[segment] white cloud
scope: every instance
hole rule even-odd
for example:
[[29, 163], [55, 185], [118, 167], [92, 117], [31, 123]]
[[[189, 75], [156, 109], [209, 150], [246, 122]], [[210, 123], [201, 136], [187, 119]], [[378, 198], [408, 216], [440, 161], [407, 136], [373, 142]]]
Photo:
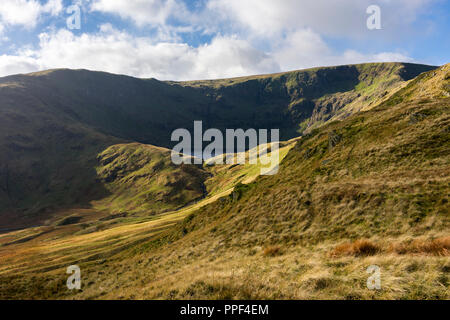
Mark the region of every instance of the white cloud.
[[26, 73], [34, 71], [40, 70], [40, 67], [38, 63], [35, 59], [31, 57], [21, 56], [0, 55], [0, 75], [4, 76], [13, 74], [22, 73]]
[[387, 53], [364, 54], [354, 51], [346, 51], [340, 54], [333, 51], [318, 34], [309, 29], [294, 31], [273, 46], [270, 51], [265, 52], [251, 45], [249, 41], [233, 36], [216, 36], [209, 44], [193, 47], [185, 43], [155, 41], [154, 38], [135, 37], [125, 32], [114, 29], [110, 24], [102, 25], [98, 33], [76, 35], [68, 30], [62, 29], [56, 32], [40, 34], [39, 48], [18, 51], [16, 55], [0, 55], [0, 75], [34, 71], [55, 68], [65, 68], [98, 70], [147, 78], [152, 77], [164, 80], [186, 80], [222, 78], [283, 71], [317, 66], [374, 61], [411, 61], [408, 57], [399, 53]]
[[252, 74], [275, 72], [281, 69], [273, 57], [253, 47], [246, 41], [238, 39], [235, 37], [224, 37], [218, 36], [210, 44], [202, 46], [196, 50], [194, 74], [198, 76], [195, 78], [205, 78], [212, 79], [216, 78], [233, 77]]
[[34, 27], [41, 12], [41, 6], [38, 1], [33, 0], [29, 1], [23, 0], [3, 0], [0, 9], [0, 19], [3, 23], [13, 25], [22, 25], [28, 27]]
[[400, 52], [383, 52], [372, 54], [362, 54], [354, 50], [346, 50], [343, 55], [342, 63], [347, 64], [352, 64], [368, 62], [414, 62], [414, 59]]
[[[85, 68], [142, 77], [154, 77], [159, 79], [184, 80], [222, 78], [300, 69], [317, 66], [386, 61], [412, 61], [405, 52], [382, 52], [364, 53], [353, 50], [335, 51], [325, 40], [328, 36], [347, 37], [356, 37], [367, 31], [365, 9], [373, 1], [365, 0], [319, 0], [309, 1], [283, 0], [282, 6], [279, 1], [267, 0], [208, 0], [205, 8], [194, 13], [189, 11], [182, 2], [174, 0], [76, 0], [86, 9], [119, 15], [125, 19], [131, 19], [136, 25], [150, 27], [154, 37], [138, 37], [116, 29], [110, 24], [101, 25], [97, 33], [84, 33], [77, 35], [65, 29], [41, 33], [38, 47], [31, 50], [20, 49], [14, 54], [0, 56], [0, 75], [54, 68]], [[58, 15], [63, 9], [61, 0], [48, 0], [43, 6], [36, 0], [3, 0], [12, 14], [8, 14], [5, 21], [5, 6], [0, 7], [0, 40], [4, 25], [12, 24], [35, 25], [42, 13]], [[402, 21], [395, 21], [391, 25], [412, 23], [419, 8], [423, 8], [430, 0], [379, 0], [385, 25], [389, 25], [394, 16], [398, 20], [398, 9], [402, 12]], [[210, 33], [214, 36], [210, 42], [193, 47], [182, 40], [182, 32]], [[189, 22], [187, 27], [173, 23], [173, 19]]]
[[119, 15], [120, 17], [133, 20], [138, 26], [151, 25], [165, 25], [167, 20], [172, 17], [177, 18], [188, 17], [189, 14], [183, 2], [174, 0], [113, 0], [115, 1], [107, 0], [94, 0], [91, 6], [91, 11], [97, 11]]
[[293, 31], [289, 33], [273, 48], [272, 55], [284, 71], [291, 70], [314, 67], [347, 64], [354, 64], [368, 62], [408, 62], [413, 60], [403, 53], [393, 52], [385, 52], [370, 54], [365, 54], [352, 50], [347, 50], [342, 53], [335, 52], [327, 45], [320, 35], [309, 29]]
[[0, 23], [7, 25], [20, 25], [29, 28], [35, 27], [40, 17], [44, 12], [54, 16], [59, 14], [62, 10], [62, 0], [49, 0], [46, 4], [42, 5], [38, 0], [2, 0], [0, 7]]
[[282, 70], [291, 70], [317, 66], [327, 64], [329, 58], [332, 54], [331, 50], [318, 34], [309, 29], [302, 30], [298, 30], [288, 34], [278, 44], [273, 50], [273, 55], [280, 64]]
[[42, 7], [42, 11], [48, 13], [49, 13], [53, 16], [55, 16], [59, 14], [63, 9], [63, 7], [62, 0], [48, 0], [48, 2]]
[[292, 0], [275, 1], [271, 0], [209, 0], [208, 5], [209, 10], [215, 12], [225, 21], [229, 21], [229, 26], [245, 28], [256, 35], [263, 36], [277, 36], [283, 32], [309, 28], [322, 35], [327, 35], [343, 37], [360, 37], [369, 33], [366, 27], [366, 21], [368, 17], [366, 10], [369, 5], [377, 4], [381, 7], [382, 19], [382, 24], [384, 31], [383, 36], [389, 36], [400, 35], [410, 28], [411, 24], [416, 18], [419, 12], [434, 0], [379, 0], [375, 2], [371, 0], [308, 0], [304, 1]]
[[245, 74], [276, 71], [280, 68], [273, 59], [263, 52], [256, 49], [245, 41], [230, 37], [216, 37], [211, 43], [195, 48], [184, 43], [156, 42], [149, 38], [136, 38], [127, 33], [113, 29], [111, 25], [103, 25], [98, 34], [84, 34], [77, 36], [67, 30], [62, 29], [55, 33], [44, 33], [40, 35], [40, 42], [39, 49], [35, 50], [20, 51], [16, 56], [0, 56], [0, 75], [40, 70], [52, 68], [85, 68], [142, 77], [155, 77], [161, 79], [174, 79], [181, 80], [239, 76]]

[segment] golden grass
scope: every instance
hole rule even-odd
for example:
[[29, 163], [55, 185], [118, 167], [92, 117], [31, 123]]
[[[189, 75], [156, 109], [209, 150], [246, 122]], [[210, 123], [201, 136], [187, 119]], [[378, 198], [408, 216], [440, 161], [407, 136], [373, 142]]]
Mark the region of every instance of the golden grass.
[[[249, 184], [255, 180], [260, 175], [263, 168], [267, 171], [269, 171], [274, 168], [267, 165], [262, 165], [259, 159], [257, 159], [257, 164], [250, 164], [250, 157], [251, 151], [247, 151], [245, 154], [246, 163], [241, 165], [230, 164], [212, 165], [217, 158], [222, 157], [226, 158], [226, 154], [209, 159], [205, 163], [205, 169], [212, 173], [212, 177], [206, 180], [205, 183], [209, 195], [214, 195], [229, 190], [231, 191], [237, 183]], [[280, 163], [281, 162], [299, 139], [298, 137], [285, 142], [280, 142], [278, 153]], [[252, 150], [254, 155], [258, 154], [259, 150], [266, 149], [267, 145], [263, 147], [259, 146]], [[235, 161], [239, 154], [234, 154]], [[268, 152], [267, 156], [271, 157], [271, 152]]]
[[354, 257], [371, 256], [383, 253], [395, 253], [401, 255], [419, 255], [442, 256], [440, 257], [450, 256], [450, 237], [440, 237], [442, 238], [430, 239], [414, 239], [409, 241], [395, 242], [387, 244], [381, 244], [365, 239], [360, 239], [353, 242], [349, 242], [338, 245], [329, 253], [330, 257], [336, 258], [344, 256], [356, 256]]
[[[182, 243], [154, 252], [150, 255], [139, 255], [127, 260], [126, 264], [121, 261], [108, 263], [109, 267], [99, 275], [94, 270], [87, 273], [84, 283], [90, 283], [80, 292], [69, 293], [68, 298], [83, 299], [87, 298], [96, 299], [230, 299], [449, 299], [448, 284], [449, 261], [446, 257], [381, 254], [370, 256], [331, 258], [327, 253], [333, 245], [329, 242], [307, 248], [302, 245], [284, 249], [284, 254], [267, 259], [262, 248], [236, 248], [236, 250], [220, 250], [211, 254], [207, 249], [210, 244], [201, 244], [198, 248], [203, 254], [195, 253], [190, 246], [190, 238], [187, 244]], [[381, 270], [381, 290], [370, 290], [365, 286], [369, 275], [366, 271], [369, 265], [378, 265]], [[248, 254], [251, 250], [262, 254]]]
[[[0, 237], [0, 298], [139, 299], [449, 299], [448, 183], [449, 169], [445, 127], [448, 123], [449, 100], [429, 104], [392, 106], [385, 112], [374, 110], [332, 126], [344, 135], [342, 142], [330, 150], [326, 131], [302, 138], [284, 159], [278, 175], [258, 178], [238, 199], [228, 196], [236, 171], [222, 177], [230, 179], [216, 190], [222, 192], [187, 208], [154, 217], [149, 221], [129, 222], [87, 234], [67, 234], [74, 226], [60, 226], [66, 233], [49, 233], [29, 241], [9, 244], [13, 241], [25, 239], [46, 230], [40, 229], [16, 232]], [[82, 268], [83, 291], [69, 292], [64, 286], [66, 266], [77, 262]], [[367, 268], [372, 264], [381, 268], [382, 289], [374, 291], [367, 289]], [[409, 113], [419, 111], [426, 116], [422, 123], [409, 122]]]
[[282, 255], [283, 252], [281, 247], [277, 245], [271, 245], [273, 246], [269, 246], [265, 248], [264, 247], [263, 254], [264, 256], [269, 257], [276, 257], [274, 256]]
[[391, 250], [396, 253], [401, 255], [408, 254], [421, 254], [439, 256], [450, 256], [450, 236], [446, 237], [435, 239], [430, 240], [416, 239], [410, 242], [395, 244], [392, 245]]
[[345, 255], [350, 255], [358, 257], [363, 256], [371, 256], [376, 254], [381, 251], [381, 247], [367, 239], [361, 239], [353, 242], [347, 243], [342, 244], [337, 246], [331, 253], [331, 257], [339, 257]]

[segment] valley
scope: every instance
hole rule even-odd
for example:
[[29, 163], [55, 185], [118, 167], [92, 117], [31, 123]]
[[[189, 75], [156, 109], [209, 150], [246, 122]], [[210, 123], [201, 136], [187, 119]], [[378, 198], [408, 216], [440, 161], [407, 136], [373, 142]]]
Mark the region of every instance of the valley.
[[[381, 63], [311, 69], [279, 74], [209, 81], [165, 82], [86, 71], [58, 70], [0, 78], [0, 227], [5, 230], [0, 235], [0, 298], [55, 299], [449, 299], [450, 218], [448, 201], [450, 186], [450, 64], [439, 67], [394, 63]], [[280, 128], [279, 172], [272, 176], [260, 176], [262, 164], [252, 165], [214, 164], [212, 158], [201, 164], [174, 165], [170, 158], [170, 133], [177, 128], [193, 129], [194, 120], [201, 120], [209, 128]], [[70, 292], [65, 286], [67, 266], [79, 264], [82, 274], [82, 290]], [[366, 268], [371, 265], [381, 266], [382, 290], [373, 291], [366, 288]]]

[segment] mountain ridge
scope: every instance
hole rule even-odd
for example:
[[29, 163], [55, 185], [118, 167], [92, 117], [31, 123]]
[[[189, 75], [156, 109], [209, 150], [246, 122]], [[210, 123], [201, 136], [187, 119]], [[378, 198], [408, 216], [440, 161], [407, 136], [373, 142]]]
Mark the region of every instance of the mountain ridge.
[[97, 156], [112, 145], [136, 142], [169, 148], [173, 146], [170, 137], [171, 131], [184, 127], [192, 132], [193, 120], [202, 120], [205, 127], [213, 127], [223, 131], [227, 128], [280, 128], [281, 140], [287, 140], [312, 130], [340, 115], [344, 118], [359, 111], [361, 107], [372, 101], [376, 103], [386, 91], [396, 90], [412, 76], [434, 68], [430, 66], [396, 63], [377, 63], [312, 69], [277, 74], [239, 78], [237, 82], [233, 79], [200, 82], [205, 85], [196, 88], [196, 84], [165, 82], [154, 79], [141, 79], [120, 75], [82, 70], [59, 69], [24, 75], [16, 75], [0, 78], [0, 210], [32, 217], [64, 207], [76, 205], [89, 206], [91, 201], [103, 197], [107, 191], [97, 175]]

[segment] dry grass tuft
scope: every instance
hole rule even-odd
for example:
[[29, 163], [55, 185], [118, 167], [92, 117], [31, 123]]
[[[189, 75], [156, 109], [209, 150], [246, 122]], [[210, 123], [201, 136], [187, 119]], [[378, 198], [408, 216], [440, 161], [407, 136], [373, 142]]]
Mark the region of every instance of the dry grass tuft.
[[395, 244], [391, 246], [391, 251], [392, 251], [398, 254], [424, 254], [438, 256], [450, 256], [450, 237], [444, 237], [432, 240], [425, 240], [417, 239], [409, 243], [405, 243]]
[[304, 284], [306, 288], [312, 289], [312, 290], [316, 291], [320, 291], [329, 288], [337, 286], [340, 282], [338, 279], [335, 279], [325, 276], [322, 277], [314, 278], [307, 279]]
[[337, 257], [345, 255], [356, 256], [371, 256], [376, 254], [381, 251], [381, 247], [367, 239], [361, 239], [355, 241], [351, 243], [346, 243], [339, 245], [329, 254], [333, 257]]
[[269, 257], [273, 257], [278, 256], [283, 254], [282, 250], [280, 246], [272, 245], [274, 246], [269, 246], [265, 248], [264, 247], [263, 254], [264, 256]]
[[357, 240], [353, 242], [350, 242], [339, 245], [332, 250], [329, 257], [354, 256], [358, 257], [363, 256], [370, 256], [384, 252], [389, 252], [402, 255], [411, 254], [416, 254], [438, 256], [450, 256], [450, 237], [443, 237], [441, 238], [431, 240], [417, 239], [411, 241], [398, 243], [393, 243], [388, 246], [383, 247], [366, 239]]

